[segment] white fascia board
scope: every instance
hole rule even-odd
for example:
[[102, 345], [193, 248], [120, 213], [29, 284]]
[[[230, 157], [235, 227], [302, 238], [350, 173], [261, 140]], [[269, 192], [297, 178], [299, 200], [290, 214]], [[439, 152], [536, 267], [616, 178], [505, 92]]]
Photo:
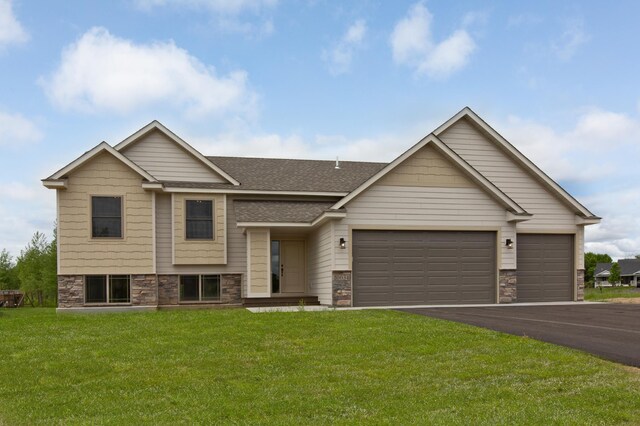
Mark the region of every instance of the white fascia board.
[[163, 189], [163, 184], [160, 182], [143, 182], [142, 184], [142, 188], [146, 190], [158, 191], [162, 191]]
[[164, 186], [164, 192], [173, 193], [212, 193], [235, 194], [264, 195], [281, 195], [304, 196], [336, 197], [344, 197], [349, 193], [343, 192], [315, 192], [293, 191], [246, 190], [236, 189], [222, 189], [200, 188], [194, 188], [170, 187]]
[[155, 120], [150, 123], [127, 138], [115, 146], [115, 149], [119, 151], [134, 143], [145, 134], [152, 130], [159, 130], [174, 142], [200, 161], [206, 166], [237, 187], [240, 183], [227, 173], [209, 160], [202, 154], [181, 138], [166, 127], [156, 120]]
[[66, 189], [67, 187], [67, 179], [60, 179], [56, 180], [52, 179], [44, 179], [42, 180], [43, 186], [44, 186], [49, 189]]
[[346, 217], [346, 212], [325, 212], [311, 222], [237, 222], [237, 227], [242, 228], [279, 228], [286, 227], [307, 228], [311, 228], [327, 220], [342, 218]]
[[438, 136], [463, 117], [467, 117], [486, 132], [491, 138], [514, 158], [516, 159], [568, 203], [580, 213], [586, 217], [593, 217], [594, 215], [540, 169], [530, 160], [480, 117], [469, 107], [465, 107], [455, 115], [436, 129], [433, 133]]
[[576, 215], [575, 220], [576, 225], [582, 225], [586, 226], [600, 223], [601, 222], [601, 218], [597, 217], [587, 217], [587, 218]]
[[533, 214], [515, 214], [511, 212], [507, 211], [506, 214], [506, 221], [512, 223], [524, 222], [533, 218]]

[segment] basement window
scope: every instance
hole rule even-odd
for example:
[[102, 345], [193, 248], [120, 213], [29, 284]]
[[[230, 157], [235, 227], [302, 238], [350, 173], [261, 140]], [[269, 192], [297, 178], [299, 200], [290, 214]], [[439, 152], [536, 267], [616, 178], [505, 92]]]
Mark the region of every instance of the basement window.
[[130, 303], [130, 275], [89, 275], [85, 277], [85, 303], [90, 304], [100, 303], [101, 304], [126, 304]]
[[216, 301], [220, 301], [220, 275], [180, 275], [180, 288], [179, 293], [181, 302], [195, 302]]
[[192, 239], [209, 240], [213, 239], [213, 200], [186, 200], [186, 239]]

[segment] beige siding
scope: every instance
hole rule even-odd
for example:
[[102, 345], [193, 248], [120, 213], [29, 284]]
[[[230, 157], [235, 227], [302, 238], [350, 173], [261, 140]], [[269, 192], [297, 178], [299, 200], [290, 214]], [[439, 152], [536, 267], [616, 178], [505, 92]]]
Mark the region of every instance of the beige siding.
[[172, 245], [171, 194], [157, 194], [156, 199], [156, 236], [157, 258], [157, 274], [182, 274], [225, 273], [242, 274], [245, 282], [246, 266], [246, 238], [242, 231], [236, 225], [232, 199], [228, 197], [227, 204], [227, 265], [174, 265], [172, 261]]
[[[219, 265], [226, 264], [226, 228], [225, 219], [226, 215], [225, 196], [218, 194], [183, 194], [177, 193], [173, 195], [173, 240], [174, 244], [173, 263], [176, 265]], [[188, 240], [185, 233], [186, 223], [186, 200], [213, 200], [215, 213], [214, 222], [214, 240]]]
[[391, 186], [422, 186], [445, 187], [470, 187], [475, 185], [451, 162], [447, 159], [432, 146], [426, 146], [415, 153], [378, 181], [377, 184]]
[[[61, 250], [59, 256], [59, 274], [141, 274], [154, 273], [153, 250], [153, 232], [152, 193], [146, 192], [141, 188], [142, 178], [110, 154], [104, 153], [97, 156], [69, 175], [67, 190], [58, 190], [59, 215], [58, 234]], [[123, 200], [123, 239], [91, 239], [91, 195], [102, 195], [121, 196]]]
[[328, 222], [312, 232], [309, 236], [307, 245], [308, 249], [308, 267], [309, 293], [318, 297], [321, 304], [328, 305], [332, 305], [332, 277], [334, 244], [333, 231], [333, 222]]
[[530, 220], [519, 223], [517, 227], [519, 231], [559, 231], [576, 232], [575, 214], [555, 196], [544, 187], [529, 173], [519, 166], [504, 152], [477, 130], [469, 121], [462, 119], [453, 125], [439, 136], [442, 140], [464, 159], [526, 210], [535, 216]]
[[270, 234], [268, 229], [257, 228], [247, 230], [248, 281], [248, 297], [266, 297], [270, 295]]
[[186, 151], [160, 131], [155, 130], [145, 135], [142, 139], [125, 148], [121, 152], [157, 179], [169, 181], [212, 182], [226, 182], [222, 177], [206, 166], [199, 160]]
[[[505, 209], [479, 188], [475, 187], [464, 188], [406, 187], [375, 185], [347, 204], [347, 217], [336, 223], [334, 238], [345, 236], [348, 242], [351, 238], [350, 229], [418, 229], [451, 230], [499, 230], [499, 242], [498, 265], [502, 270], [515, 268], [515, 250], [506, 248], [503, 241], [507, 238], [515, 239], [515, 227], [506, 221]], [[346, 250], [337, 250], [335, 270], [350, 269], [349, 255]]]

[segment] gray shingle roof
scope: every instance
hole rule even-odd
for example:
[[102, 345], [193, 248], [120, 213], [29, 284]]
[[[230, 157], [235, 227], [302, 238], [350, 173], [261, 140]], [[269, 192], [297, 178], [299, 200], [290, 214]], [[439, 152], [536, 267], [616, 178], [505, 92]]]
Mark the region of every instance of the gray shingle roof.
[[640, 259], [619, 259], [618, 263], [620, 267], [620, 275], [623, 276], [633, 275], [640, 271]]
[[[208, 159], [242, 184], [234, 189], [255, 190], [315, 192], [336, 192], [347, 193], [352, 191], [369, 178], [385, 167], [387, 163], [340, 161], [340, 169], [335, 169], [335, 161], [281, 159], [230, 157], [209, 156]], [[217, 188], [229, 188], [228, 184], [188, 184], [201, 186], [190, 186], [192, 187]]]
[[612, 266], [612, 263], [597, 263], [595, 268], [594, 273], [596, 276], [601, 273], [606, 271], [610, 271]]
[[[267, 222], [290, 223], [309, 223], [326, 211], [328, 211], [335, 202], [297, 201], [273, 201], [251, 200], [234, 200], [234, 208], [237, 222]], [[345, 211], [343, 209], [331, 211]]]

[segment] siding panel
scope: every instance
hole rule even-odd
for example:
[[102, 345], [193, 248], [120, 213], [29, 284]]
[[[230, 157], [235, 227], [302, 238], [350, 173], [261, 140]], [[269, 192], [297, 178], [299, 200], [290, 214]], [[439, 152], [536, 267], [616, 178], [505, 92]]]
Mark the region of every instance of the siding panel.
[[326, 305], [332, 305], [332, 246], [333, 242], [332, 235], [333, 222], [327, 222], [309, 235], [308, 242], [308, 268], [309, 290], [310, 294], [317, 296], [321, 304]]

